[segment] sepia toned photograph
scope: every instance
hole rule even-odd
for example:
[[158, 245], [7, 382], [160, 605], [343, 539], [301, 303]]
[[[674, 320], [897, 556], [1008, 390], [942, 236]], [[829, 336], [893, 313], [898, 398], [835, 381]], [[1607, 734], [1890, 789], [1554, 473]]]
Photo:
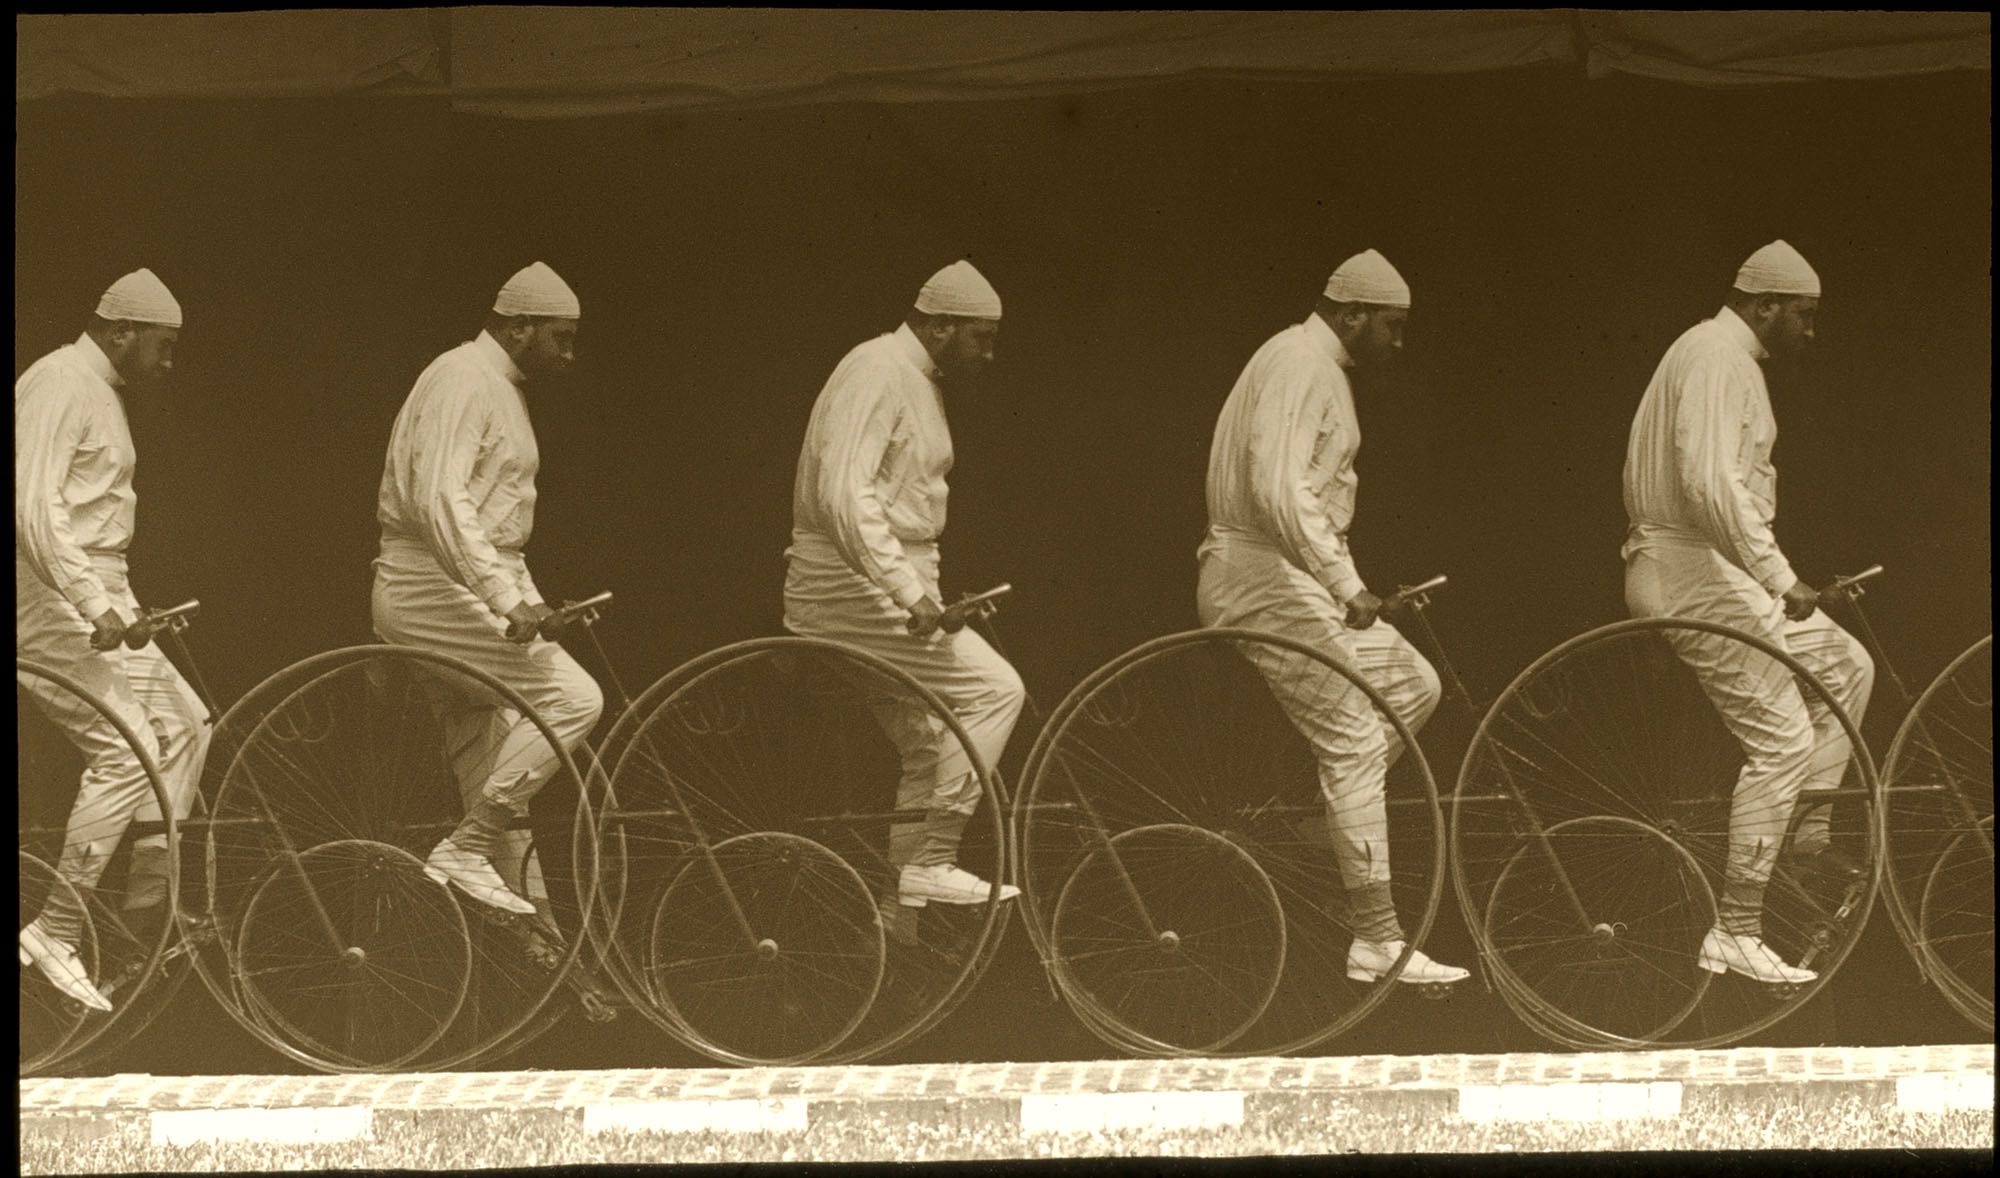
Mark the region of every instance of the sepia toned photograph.
[[1949, 11], [1072, 11], [475, 7], [17, 14], [14, 363], [21, 1172], [29, 1174], [931, 1164], [1405, 1168], [1887, 1164], [1926, 1175], [1990, 1169], [1994, 1146], [1994, 849], [1991, 658], [1991, 14]]

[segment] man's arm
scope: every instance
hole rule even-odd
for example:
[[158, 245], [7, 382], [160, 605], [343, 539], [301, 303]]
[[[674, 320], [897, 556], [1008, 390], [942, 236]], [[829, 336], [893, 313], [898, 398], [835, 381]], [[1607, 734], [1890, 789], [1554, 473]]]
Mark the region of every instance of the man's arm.
[[1310, 367], [1282, 358], [1257, 377], [1259, 399], [1250, 436], [1248, 460], [1256, 506], [1272, 527], [1287, 558], [1310, 574], [1339, 601], [1346, 602], [1366, 592], [1342, 533], [1335, 527], [1314, 489], [1320, 474], [1317, 457], [1325, 440], [1322, 427], [1332, 428], [1325, 411], [1327, 390], [1317, 387]]
[[824, 416], [818, 495], [823, 512], [831, 522], [835, 544], [850, 567], [877, 585], [904, 609], [911, 609], [926, 598], [925, 588], [890, 526], [874, 484], [897, 419], [891, 391], [893, 375], [872, 364], [844, 364], [828, 382], [829, 412]]
[[17, 548], [37, 577], [61, 595], [88, 622], [95, 622], [114, 606], [76, 538], [61, 487], [85, 435], [86, 424], [82, 390], [72, 387], [58, 374], [42, 372], [16, 397], [15, 450]]
[[414, 394], [428, 401], [413, 424], [408, 460], [412, 465], [412, 511], [420, 516], [429, 549], [448, 575], [480, 597], [498, 615], [506, 617], [522, 605], [523, 595], [511, 573], [502, 566], [496, 547], [485, 534], [469, 491], [470, 480], [486, 449], [486, 414], [473, 379], [446, 371], [432, 374], [433, 385]]
[[1698, 357], [1683, 377], [1674, 430], [1678, 475], [1685, 494], [1695, 503], [1702, 529], [1715, 548], [1777, 598], [1784, 596], [1799, 582], [1761, 514], [1744, 478], [1753, 457], [1751, 403], [1753, 391], [1745, 374], [1737, 371], [1722, 357]]

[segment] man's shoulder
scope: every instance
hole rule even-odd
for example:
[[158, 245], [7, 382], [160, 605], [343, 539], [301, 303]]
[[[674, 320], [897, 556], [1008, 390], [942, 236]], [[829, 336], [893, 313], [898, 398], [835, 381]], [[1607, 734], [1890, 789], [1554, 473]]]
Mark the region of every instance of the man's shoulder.
[[416, 382], [412, 395], [430, 390], [476, 390], [485, 384], [491, 372], [477, 355], [472, 343], [461, 343], [437, 355], [426, 367]]
[[904, 369], [912, 367], [901, 353], [892, 334], [882, 334], [863, 341], [850, 348], [835, 368], [832, 384], [837, 387], [852, 387], [857, 385], [896, 379]]
[[1303, 325], [1293, 324], [1272, 335], [1251, 359], [1250, 367], [1266, 379], [1297, 379], [1314, 380], [1339, 373], [1339, 366], [1332, 356], [1310, 338]]
[[16, 401], [27, 395], [68, 395], [80, 394], [89, 388], [91, 374], [76, 355], [75, 345], [64, 345], [39, 358], [16, 380]]

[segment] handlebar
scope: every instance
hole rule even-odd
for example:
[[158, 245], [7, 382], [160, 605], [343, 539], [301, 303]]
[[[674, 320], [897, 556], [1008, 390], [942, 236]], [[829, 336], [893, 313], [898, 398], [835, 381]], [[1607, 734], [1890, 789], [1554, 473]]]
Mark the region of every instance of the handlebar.
[[1391, 596], [1393, 600], [1409, 607], [1414, 610], [1420, 611], [1428, 605], [1429, 594], [1447, 583], [1447, 576], [1440, 574], [1416, 585], [1399, 587]]
[[175, 606], [158, 610], [142, 609], [135, 620], [126, 627], [123, 642], [130, 650], [141, 650], [161, 631], [178, 633], [186, 628], [190, 622], [201, 611], [198, 599], [191, 599]]
[[1002, 583], [983, 592], [966, 594], [944, 611], [944, 618], [952, 619], [990, 616], [996, 609], [995, 604], [999, 598], [1012, 593], [1011, 583]]
[[562, 606], [552, 611], [540, 624], [539, 631], [542, 637], [552, 639], [570, 624], [580, 624], [587, 627], [593, 625], [599, 618], [602, 608], [613, 600], [613, 592], [605, 591], [580, 601], [565, 602]]
[[1858, 573], [1836, 578], [1819, 592], [1823, 594], [1844, 595], [1850, 598], [1856, 598], [1863, 595], [1862, 583], [1881, 575], [1884, 571], [1883, 565], [1876, 564]]

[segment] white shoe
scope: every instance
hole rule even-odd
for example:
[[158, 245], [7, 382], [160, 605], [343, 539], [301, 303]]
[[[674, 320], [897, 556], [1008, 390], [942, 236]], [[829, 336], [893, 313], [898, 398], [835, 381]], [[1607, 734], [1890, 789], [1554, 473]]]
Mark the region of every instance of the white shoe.
[[[1377, 982], [1387, 975], [1403, 952], [1405, 945], [1403, 941], [1375, 942], [1356, 938], [1351, 944], [1347, 962], [1347, 976], [1351, 980], [1367, 983]], [[1409, 960], [1399, 978], [1400, 982], [1418, 984], [1448, 984], [1462, 981], [1469, 977], [1469, 970], [1433, 961], [1419, 950], [1412, 950]]]
[[1733, 971], [1760, 982], [1799, 984], [1815, 980], [1818, 976], [1815, 971], [1792, 966], [1786, 963], [1758, 937], [1731, 934], [1715, 926], [1708, 932], [1700, 949], [1699, 967], [1718, 974]]
[[473, 899], [490, 906], [518, 915], [533, 915], [536, 910], [533, 904], [517, 895], [507, 888], [488, 857], [461, 848], [448, 836], [433, 849], [425, 864], [424, 874], [441, 885], [454, 884]]
[[[899, 879], [898, 899], [901, 906], [919, 908], [931, 901], [957, 905], [973, 905], [987, 902], [993, 895], [993, 885], [954, 865], [902, 866]], [[1002, 884], [997, 899], [1004, 901], [1020, 895], [1018, 887]]]
[[20, 931], [18, 948], [20, 964], [25, 965], [34, 964], [60, 993], [90, 1009], [109, 1013], [114, 1007], [92, 982], [74, 950], [50, 937], [41, 927], [39, 921], [33, 921]]

